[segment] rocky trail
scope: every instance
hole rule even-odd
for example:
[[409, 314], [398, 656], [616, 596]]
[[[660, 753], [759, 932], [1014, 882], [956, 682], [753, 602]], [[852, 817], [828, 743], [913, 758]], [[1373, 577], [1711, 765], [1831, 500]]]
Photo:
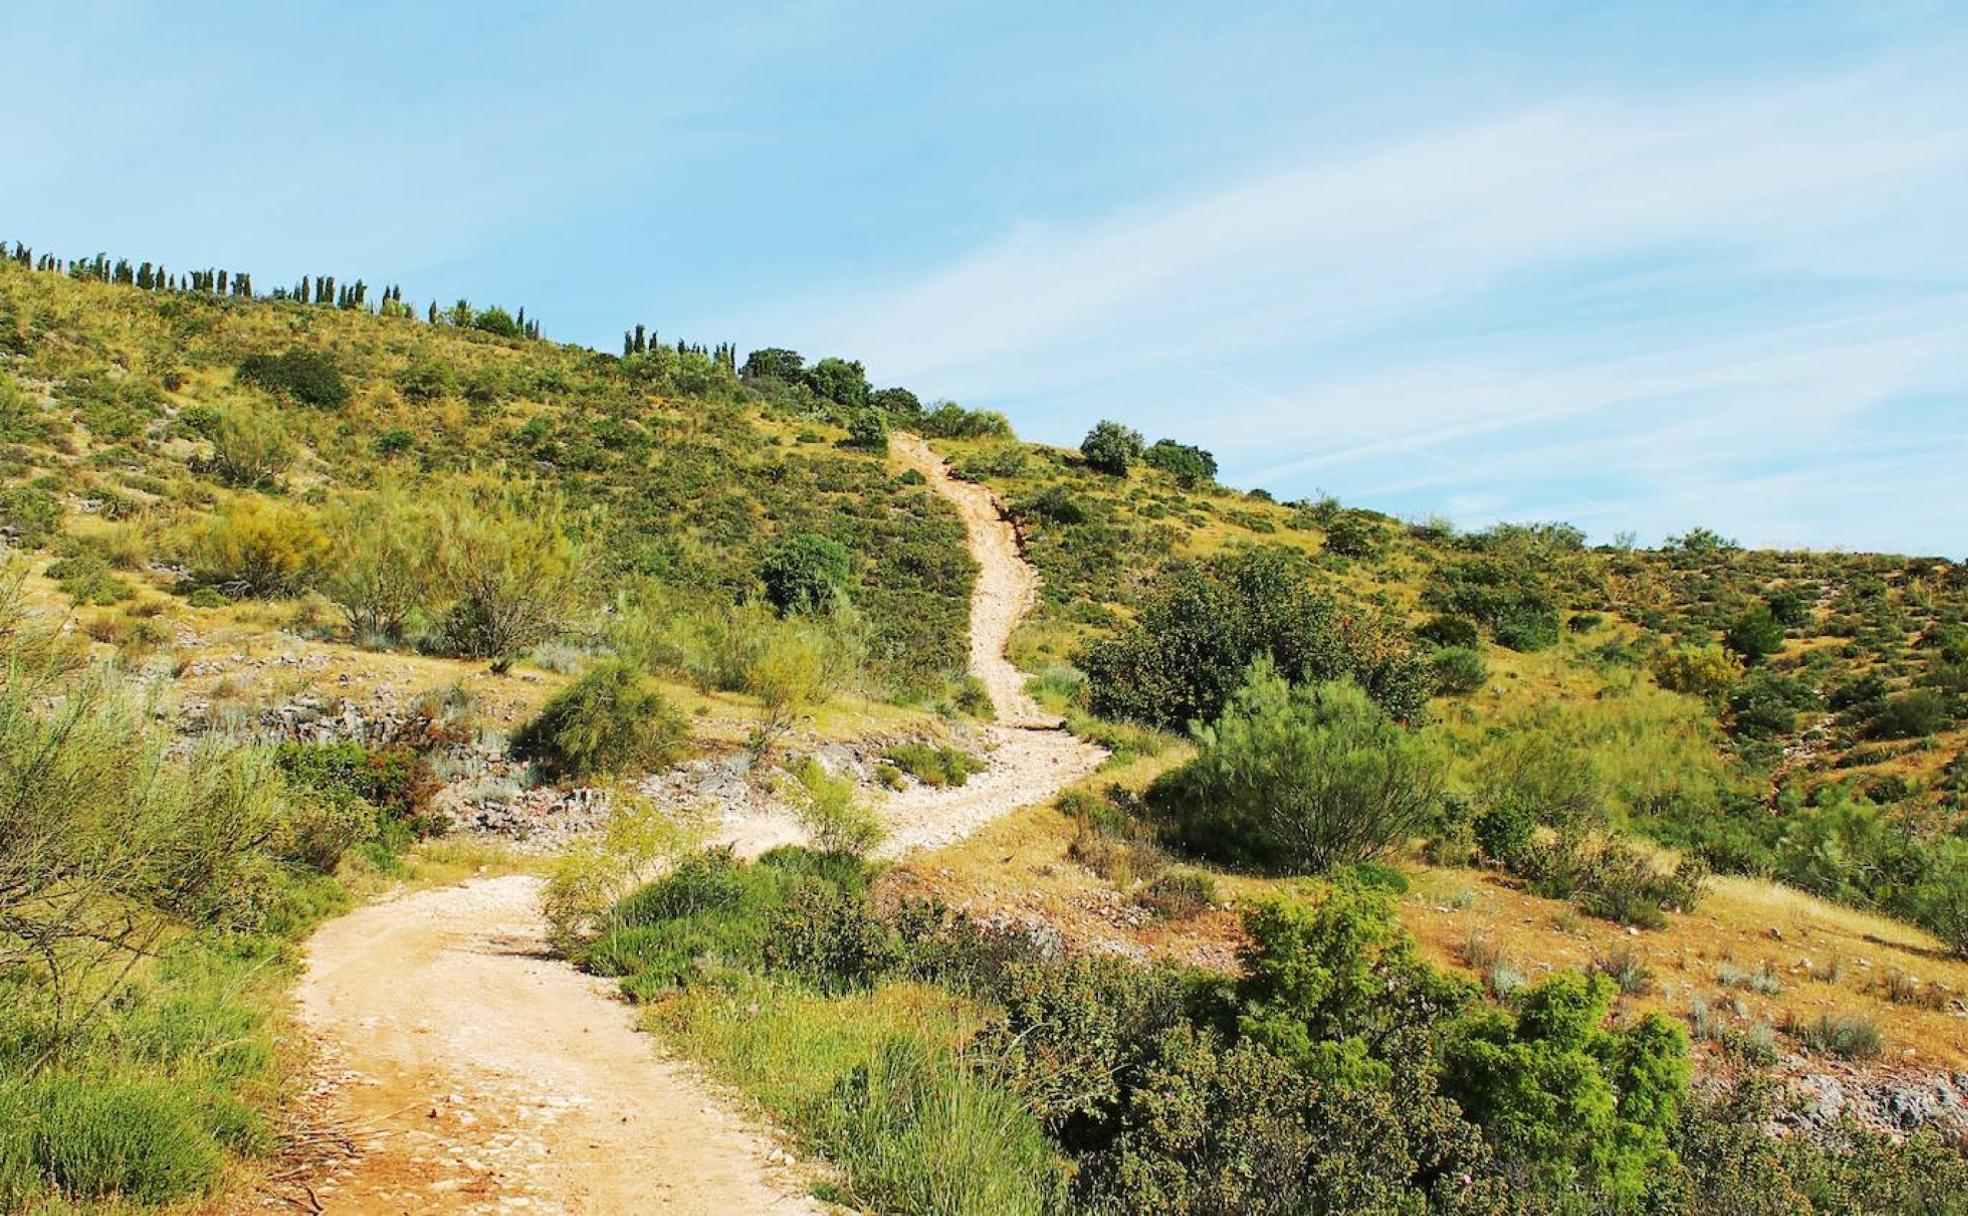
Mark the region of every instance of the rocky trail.
[[[301, 1019], [319, 1045], [322, 1068], [312, 1100], [322, 1133], [261, 1198], [262, 1208], [375, 1216], [387, 1213], [811, 1213], [827, 1210], [807, 1196], [810, 1180], [790, 1155], [687, 1063], [664, 1058], [658, 1041], [635, 1031], [633, 1013], [608, 983], [580, 974], [548, 954], [538, 907], [539, 879], [507, 875], [373, 903], [325, 926], [313, 937], [299, 997]], [[1022, 689], [1024, 678], [1004, 656], [1006, 640], [1037, 596], [1037, 575], [1021, 555], [1016, 535], [989, 490], [955, 478], [922, 440], [899, 434], [895, 453], [961, 512], [979, 572], [971, 612], [971, 669], [988, 687], [999, 722], [987, 729], [990, 767], [959, 788], [911, 788], [882, 804], [891, 832], [883, 853], [895, 857], [952, 843], [1012, 809], [1044, 801], [1097, 767], [1103, 753], [1048, 720]], [[731, 825], [720, 835], [749, 855], [793, 838], [786, 824]]]

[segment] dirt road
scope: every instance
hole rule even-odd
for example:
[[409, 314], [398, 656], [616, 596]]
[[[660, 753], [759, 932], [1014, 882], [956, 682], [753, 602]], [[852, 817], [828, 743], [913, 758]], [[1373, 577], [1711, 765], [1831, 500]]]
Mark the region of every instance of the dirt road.
[[633, 1014], [605, 982], [582, 975], [546, 953], [535, 878], [510, 875], [375, 903], [322, 927], [310, 944], [310, 966], [299, 993], [303, 1021], [318, 1033], [335, 1086], [332, 1115], [351, 1128], [361, 1153], [312, 1185], [325, 1212], [357, 1214], [504, 1212], [721, 1214], [822, 1212], [784, 1153], [725, 1104], [688, 1065], [660, 1058], [655, 1040], [633, 1029]]
[[[687, 1064], [662, 1059], [658, 1042], [633, 1030], [633, 1015], [606, 983], [582, 975], [547, 954], [538, 907], [539, 880], [515, 876], [479, 880], [372, 904], [323, 927], [310, 942], [308, 971], [299, 991], [301, 1017], [323, 1049], [326, 1120], [348, 1129], [355, 1151], [282, 1186], [270, 1203], [355, 1216], [407, 1213], [519, 1212], [613, 1214], [812, 1213], [827, 1210], [806, 1196], [812, 1178]], [[1004, 656], [1004, 643], [1036, 596], [1037, 580], [988, 489], [949, 478], [947, 467], [920, 439], [897, 436], [897, 452], [960, 510], [980, 573], [972, 601], [972, 670], [988, 687], [1000, 722], [988, 730], [991, 766], [958, 789], [910, 789], [881, 807], [892, 831], [883, 853], [898, 856], [955, 842], [1011, 809], [1044, 801], [1097, 766], [1104, 753], [1056, 728], [1023, 691], [1023, 678]], [[782, 842], [772, 825], [750, 825], [732, 838], [747, 853]]]

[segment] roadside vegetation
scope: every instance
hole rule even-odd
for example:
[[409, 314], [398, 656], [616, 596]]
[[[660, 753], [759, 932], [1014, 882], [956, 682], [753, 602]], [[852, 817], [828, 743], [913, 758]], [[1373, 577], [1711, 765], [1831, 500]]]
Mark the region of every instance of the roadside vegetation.
[[[1893, 1031], [1963, 999], [1930, 973], [1968, 955], [1968, 568], [1938, 559], [1748, 551], [1699, 528], [1649, 551], [1548, 523], [1479, 530], [1225, 488], [1208, 451], [1104, 421], [1073, 451], [1020, 443], [1001, 416], [871, 385], [858, 362], [625, 336], [620, 356], [548, 343], [522, 310], [408, 307], [394, 291], [317, 279], [257, 297], [246, 278], [21, 256], [0, 261], [0, 520], [16, 564], [0, 603], [0, 777], [10, 785], [0, 856], [0, 1208], [199, 1200], [276, 1147], [287, 1078], [276, 1013], [300, 935], [447, 826], [434, 794], [490, 755], [540, 781], [608, 788], [615, 822], [556, 861], [547, 896], [555, 945], [645, 1006], [647, 1021], [755, 1099], [834, 1166], [836, 1199], [892, 1212], [1929, 1212], [1968, 1194], [1968, 1165], [1942, 1138], [1833, 1122], [1804, 1135], [1774, 1067], [1789, 1055], [1881, 1068], [1913, 1048]], [[921, 432], [1004, 500], [1043, 579], [1043, 602], [1012, 643], [1037, 697], [1114, 754], [1108, 771], [1046, 812], [1049, 837], [887, 870], [865, 859], [882, 832], [859, 786], [800, 755], [799, 739], [846, 703], [870, 721], [986, 716], [963, 662], [972, 570], [957, 517], [884, 455], [891, 428]], [[196, 731], [166, 702], [198, 676], [206, 636], [304, 639], [387, 679], [443, 675], [380, 736], [279, 738], [207, 683]], [[712, 748], [768, 760], [813, 845], [751, 860], [687, 850], [690, 828], [639, 798], [634, 781]], [[1653, 942], [1694, 937], [1718, 907], [1779, 941], [1798, 891], [1830, 901], [1895, 963], [1858, 978], [1845, 958], [1662, 957]], [[1100, 953], [1029, 918], [968, 912], [934, 896], [1013, 880], [1027, 909], [1068, 884], [1151, 941], [1199, 928], [1211, 966]], [[961, 787], [983, 761], [942, 734], [883, 737], [876, 781]], [[1477, 886], [1515, 915], [1511, 934], [1468, 924]], [[492, 729], [460, 682], [467, 672], [511, 711]], [[1666, 976], [1703, 975], [1668, 1005]]]

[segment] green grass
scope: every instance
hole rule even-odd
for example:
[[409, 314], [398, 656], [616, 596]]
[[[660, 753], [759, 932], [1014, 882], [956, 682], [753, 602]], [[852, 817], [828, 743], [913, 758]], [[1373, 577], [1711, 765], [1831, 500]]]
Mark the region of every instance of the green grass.
[[1017, 1216], [1055, 1211], [1061, 1182], [1059, 1162], [1040, 1126], [1015, 1097], [985, 1081], [963, 1058], [960, 1050], [979, 1025], [983, 1012], [971, 1002], [940, 988], [912, 982], [884, 982], [865, 992], [827, 997], [790, 983], [748, 975], [729, 983], [693, 988], [665, 999], [650, 1009], [647, 1023], [726, 1082], [748, 1094], [839, 1170], [826, 1196], [851, 1205], [922, 1216]]
[[0, 988], [0, 1211], [34, 1210], [57, 1194], [71, 1200], [157, 1206], [211, 1195], [221, 1187], [230, 1160], [269, 1153], [287, 1076], [279, 1044], [281, 1006], [296, 966], [298, 934], [322, 916], [343, 906], [346, 898], [330, 879], [285, 882], [267, 932], [251, 934], [206, 933], [181, 938], [116, 995], [105, 1013], [62, 1042], [51, 1040], [41, 1004], [22, 991]]

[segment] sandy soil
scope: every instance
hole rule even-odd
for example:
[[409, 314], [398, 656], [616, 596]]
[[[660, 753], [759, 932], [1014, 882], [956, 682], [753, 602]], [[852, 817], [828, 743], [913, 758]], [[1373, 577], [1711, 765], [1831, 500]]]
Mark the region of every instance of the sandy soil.
[[299, 993], [302, 1021], [319, 1034], [332, 1087], [332, 1116], [360, 1149], [311, 1185], [323, 1211], [358, 1214], [503, 1212], [584, 1213], [815, 1213], [827, 1210], [804, 1196], [808, 1186], [786, 1153], [745, 1122], [688, 1065], [659, 1057], [654, 1040], [634, 1030], [632, 1009], [611, 996], [611, 984], [582, 975], [548, 955], [538, 910], [538, 879], [510, 875], [374, 903], [323, 927], [311, 941], [309, 969]]
[[[538, 907], [539, 880], [517, 875], [480, 880], [373, 904], [323, 927], [310, 942], [308, 971], [299, 992], [301, 1018], [320, 1045], [322, 1065], [316, 1115], [343, 1151], [320, 1152], [260, 1202], [358, 1216], [413, 1212], [694, 1213], [812, 1213], [827, 1210], [807, 1196], [812, 1176], [686, 1064], [661, 1058], [656, 1041], [633, 1030], [633, 1014], [604, 982], [580, 974], [547, 954]], [[1000, 723], [989, 728], [991, 766], [959, 788], [912, 788], [882, 805], [892, 833], [881, 851], [895, 857], [954, 843], [1012, 809], [1043, 801], [1096, 768], [1104, 753], [1059, 729], [1023, 691], [1024, 678], [1004, 657], [1005, 641], [1036, 597], [1037, 579], [989, 490], [953, 479], [941, 459], [914, 436], [897, 436], [896, 450], [962, 513], [980, 573], [972, 603], [972, 669], [989, 689]], [[765, 821], [733, 826], [728, 841], [748, 856], [797, 837], [791, 824]]]
[[1011, 727], [1057, 727], [1058, 721], [1043, 714], [1024, 690], [1025, 677], [1006, 658], [1005, 649], [1013, 630], [1037, 600], [1038, 574], [1023, 558], [1015, 530], [1005, 517], [1002, 505], [988, 487], [954, 478], [947, 464], [921, 437], [897, 433], [892, 439], [892, 452], [906, 465], [923, 474], [934, 491], [954, 505], [966, 525], [969, 551], [980, 567], [972, 598], [970, 632], [970, 670], [987, 686], [1000, 724]]

